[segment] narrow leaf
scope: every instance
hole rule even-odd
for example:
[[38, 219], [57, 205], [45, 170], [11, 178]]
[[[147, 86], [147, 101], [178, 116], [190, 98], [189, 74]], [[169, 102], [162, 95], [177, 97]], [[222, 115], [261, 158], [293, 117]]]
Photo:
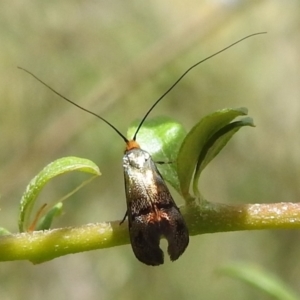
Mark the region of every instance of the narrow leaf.
[[58, 216], [61, 215], [63, 206], [63, 202], [59, 202], [53, 206], [39, 221], [37, 225], [36, 230], [45, 230], [50, 229], [53, 219]]
[[93, 174], [99, 176], [100, 174], [99, 168], [91, 161], [86, 159], [75, 157], [67, 157], [56, 160], [48, 165], [36, 176], [31, 180], [25, 191], [23, 195], [20, 203], [19, 222], [19, 228], [20, 232], [26, 231], [29, 225], [29, 221], [31, 216], [31, 212], [39, 194], [45, 185], [53, 178], [62, 174], [73, 171], [79, 171], [88, 173]]
[[241, 263], [234, 263], [226, 266], [220, 269], [220, 273], [239, 279], [244, 282], [263, 291], [275, 299], [282, 300], [298, 300], [300, 297], [300, 295], [296, 295], [294, 291], [289, 287], [279, 278], [272, 274], [267, 272], [259, 267]]

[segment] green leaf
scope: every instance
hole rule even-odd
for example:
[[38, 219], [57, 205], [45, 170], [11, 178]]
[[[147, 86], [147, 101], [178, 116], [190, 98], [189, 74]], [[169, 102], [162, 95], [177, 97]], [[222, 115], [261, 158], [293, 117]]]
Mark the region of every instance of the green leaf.
[[193, 181], [193, 189], [195, 194], [199, 194], [198, 187], [198, 181], [201, 173], [208, 164], [225, 146], [231, 138], [241, 127], [246, 126], [250, 126], [254, 127], [252, 118], [247, 117], [240, 120], [241, 121], [236, 121], [228, 124], [219, 130], [211, 136], [203, 148], [198, 158], [197, 164]]
[[[205, 146], [209, 144], [210, 139], [221, 129], [230, 123], [234, 119], [239, 116], [247, 115], [247, 108], [229, 109], [220, 110], [209, 115], [200, 120], [190, 131], [185, 138], [178, 153], [177, 166], [178, 176], [181, 189], [181, 193], [186, 200], [191, 198], [189, 191], [194, 171], [197, 165], [199, 158], [204, 162], [203, 164], [204, 168], [210, 160], [223, 148], [226, 143], [220, 144], [218, 148], [217, 145], [212, 152], [208, 153], [207, 148], [205, 153], [210, 155], [202, 157], [201, 154]], [[231, 136], [229, 133], [227, 142]]]
[[[182, 125], [176, 121], [168, 117], [157, 117], [150, 120], [146, 120], [139, 132], [137, 137], [137, 141], [140, 145], [142, 149], [150, 153], [154, 162], [165, 162], [162, 164], [158, 165], [159, 170], [164, 179], [168, 182], [180, 193], [180, 188], [177, 175], [176, 164], [177, 157], [180, 146], [186, 134], [186, 132]], [[131, 139], [135, 132], [140, 121], [135, 121], [129, 128], [126, 135]]]
[[53, 162], [48, 165], [36, 176], [31, 180], [25, 191], [23, 195], [20, 203], [19, 222], [19, 228], [20, 232], [26, 231], [28, 228], [32, 210], [35, 203], [39, 194], [45, 185], [53, 178], [62, 174], [73, 171], [79, 171], [89, 173], [98, 176], [101, 174], [98, 167], [91, 161], [86, 159], [75, 157], [64, 157], [66, 158], [61, 158]]
[[7, 235], [11, 234], [6, 228], [0, 227], [0, 236]]
[[239, 263], [234, 263], [223, 267], [220, 270], [221, 273], [239, 279], [244, 282], [263, 291], [275, 299], [282, 300], [296, 300], [300, 299], [300, 295], [296, 295], [296, 293], [279, 278], [272, 274], [267, 272], [260, 267], [247, 264]]
[[52, 223], [53, 219], [58, 216], [61, 215], [63, 207], [63, 203], [61, 202], [59, 202], [53, 206], [39, 221], [36, 227], [36, 230], [46, 230], [50, 228]]

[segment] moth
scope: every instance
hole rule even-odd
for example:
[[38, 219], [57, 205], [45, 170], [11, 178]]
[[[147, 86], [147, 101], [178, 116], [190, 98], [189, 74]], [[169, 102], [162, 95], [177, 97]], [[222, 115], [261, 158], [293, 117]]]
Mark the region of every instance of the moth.
[[164, 263], [164, 255], [159, 246], [161, 236], [164, 236], [168, 242], [168, 253], [172, 261], [176, 260], [185, 250], [189, 242], [189, 233], [185, 222], [169, 191], [167, 186], [150, 155], [147, 151], [141, 149], [137, 143], [133, 140], [128, 143], [123, 157], [123, 161], [125, 188], [127, 204], [127, 210], [130, 239], [133, 251], [138, 260], [148, 265], [159, 265]]
[[164, 263], [164, 254], [160, 247], [160, 241], [161, 237], [165, 237], [168, 242], [168, 251], [171, 261], [175, 261], [183, 254], [189, 243], [189, 232], [185, 221], [155, 163], [148, 152], [142, 149], [136, 140], [139, 131], [149, 114], [164, 97], [194, 68], [205, 61], [217, 55], [240, 42], [255, 35], [264, 34], [262, 32], [249, 35], [196, 63], [186, 70], [156, 102], [149, 109], [141, 121], [132, 139], [127, 139], [115, 126], [99, 115], [79, 105], [62, 95], [32, 73], [24, 68], [18, 67], [28, 73], [45, 86], [63, 99], [84, 111], [95, 116], [103, 121], [113, 129], [124, 141], [126, 146], [123, 158], [123, 165], [127, 208], [125, 216], [122, 222], [128, 217], [129, 234], [133, 252], [138, 260], [147, 265], [157, 266]]

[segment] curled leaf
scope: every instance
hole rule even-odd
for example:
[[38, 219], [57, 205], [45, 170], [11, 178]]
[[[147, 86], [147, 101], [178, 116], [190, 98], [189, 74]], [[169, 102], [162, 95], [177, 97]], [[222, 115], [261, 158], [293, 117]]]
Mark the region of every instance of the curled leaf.
[[29, 221], [31, 217], [31, 212], [39, 194], [45, 185], [53, 178], [60, 175], [73, 171], [79, 171], [89, 173], [99, 177], [100, 173], [99, 168], [91, 161], [86, 159], [75, 157], [64, 157], [66, 158], [61, 158], [53, 162], [48, 165], [36, 176], [31, 180], [24, 193], [21, 199], [20, 205], [19, 220], [19, 228], [20, 232], [26, 231], [29, 226]]
[[[186, 200], [191, 198], [189, 191], [193, 175], [196, 169], [197, 174], [196, 181], [204, 168], [219, 152], [223, 148], [234, 133], [238, 130], [235, 126], [226, 128], [226, 127], [231, 121], [237, 117], [247, 115], [247, 108], [240, 108], [234, 109], [228, 108], [230, 109], [223, 109], [213, 113], [205, 117], [196, 124], [187, 135], [184, 140], [179, 151], [177, 161], [177, 168], [181, 191], [181, 193]], [[224, 135], [222, 139], [219, 138]]]
[[193, 189], [195, 194], [199, 195], [198, 186], [198, 181], [201, 173], [208, 164], [225, 146], [232, 137], [241, 127], [246, 126], [254, 126], [252, 118], [247, 117], [240, 120], [241, 121], [236, 121], [228, 124], [211, 136], [203, 148], [199, 155], [195, 172], [193, 180]]

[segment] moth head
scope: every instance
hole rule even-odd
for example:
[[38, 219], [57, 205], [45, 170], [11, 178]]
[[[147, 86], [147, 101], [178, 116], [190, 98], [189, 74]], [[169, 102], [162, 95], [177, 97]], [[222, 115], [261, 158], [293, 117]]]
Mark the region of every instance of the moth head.
[[149, 164], [151, 159], [151, 157], [149, 153], [141, 149], [132, 149], [130, 150], [125, 152], [123, 159], [123, 166], [126, 167], [130, 167], [141, 170], [147, 168], [149, 168]]

